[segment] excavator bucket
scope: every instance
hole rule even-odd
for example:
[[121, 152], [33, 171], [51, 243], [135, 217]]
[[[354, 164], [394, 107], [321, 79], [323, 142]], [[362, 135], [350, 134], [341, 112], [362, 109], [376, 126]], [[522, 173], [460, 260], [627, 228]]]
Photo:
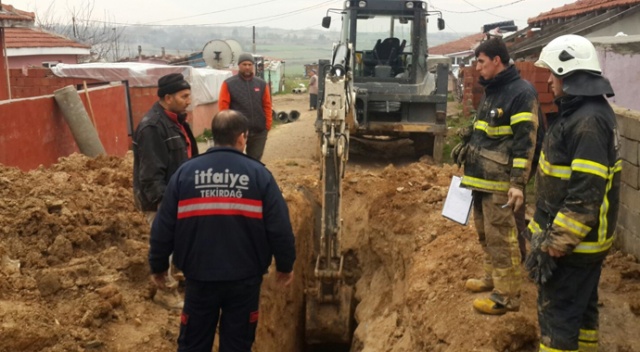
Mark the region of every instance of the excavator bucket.
[[353, 288], [346, 285], [340, 285], [337, 296], [338, 300], [335, 302], [321, 302], [317, 294], [307, 294], [306, 299], [306, 313], [305, 340], [308, 345], [332, 343], [339, 344], [350, 344], [354, 328], [354, 321], [353, 314], [354, 310], [353, 295]]

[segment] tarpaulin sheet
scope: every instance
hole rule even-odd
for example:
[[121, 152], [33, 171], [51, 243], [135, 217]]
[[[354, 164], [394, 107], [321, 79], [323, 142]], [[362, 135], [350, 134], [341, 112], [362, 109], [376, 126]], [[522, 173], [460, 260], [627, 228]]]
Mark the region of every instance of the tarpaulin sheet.
[[120, 81], [128, 81], [129, 87], [156, 87], [159, 78], [170, 73], [181, 73], [192, 86], [192, 105], [199, 105], [218, 101], [220, 87], [223, 81], [233, 74], [229, 71], [218, 70], [205, 68], [194, 68], [190, 66], [163, 65], [144, 63], [129, 62], [127, 63], [98, 63], [76, 64], [58, 64], [50, 69], [56, 76], [74, 78], [92, 79], [105, 82]]

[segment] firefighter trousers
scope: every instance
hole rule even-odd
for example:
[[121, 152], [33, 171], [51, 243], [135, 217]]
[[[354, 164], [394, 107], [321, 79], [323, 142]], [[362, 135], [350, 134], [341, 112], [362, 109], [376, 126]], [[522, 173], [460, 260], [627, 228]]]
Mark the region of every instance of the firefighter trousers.
[[598, 352], [598, 287], [603, 261], [599, 261], [582, 267], [568, 266], [559, 261], [558, 266], [554, 271], [550, 280], [538, 288], [538, 316], [541, 334], [540, 352], [552, 351], [565, 351]]
[[217, 327], [219, 322], [220, 343], [219, 352], [250, 352], [255, 336], [259, 313], [258, 313], [261, 277], [246, 280], [226, 282], [205, 282], [187, 279], [184, 306], [181, 316], [180, 333], [178, 339], [178, 352], [211, 352]]
[[508, 201], [507, 193], [490, 193], [473, 191], [474, 220], [480, 243], [485, 253], [483, 267], [487, 276], [492, 278], [494, 289], [491, 299], [497, 303], [515, 308], [519, 306], [519, 302], [521, 278], [520, 269], [521, 258], [518, 243], [516, 225], [513, 210], [509, 208], [501, 208]]

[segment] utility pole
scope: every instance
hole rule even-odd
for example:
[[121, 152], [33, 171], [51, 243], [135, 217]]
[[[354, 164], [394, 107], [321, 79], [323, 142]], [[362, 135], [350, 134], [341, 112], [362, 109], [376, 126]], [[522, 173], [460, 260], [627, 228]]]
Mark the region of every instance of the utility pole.
[[252, 51], [254, 55], [256, 52], [256, 40], [255, 42], [256, 37], [255, 26], [253, 26], [253, 40]]
[[114, 39], [115, 51], [115, 55], [114, 62], [117, 62], [118, 60], [119, 55], [118, 54], [118, 50], [117, 33], [117, 28], [115, 27], [112, 28], [114, 35]]

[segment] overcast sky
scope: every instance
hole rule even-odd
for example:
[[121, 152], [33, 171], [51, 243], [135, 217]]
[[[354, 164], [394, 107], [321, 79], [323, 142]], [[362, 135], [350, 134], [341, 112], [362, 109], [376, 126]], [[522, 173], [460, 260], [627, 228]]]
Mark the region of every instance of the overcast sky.
[[[89, 2], [95, 4], [90, 20], [103, 21], [124, 25], [168, 25], [189, 24], [193, 25], [264, 26], [296, 30], [311, 28], [320, 29], [321, 19], [329, 8], [342, 7], [343, 1], [309, 0], [78, 0], [2, 0], [3, 3], [12, 5], [19, 9], [34, 12], [43, 19], [46, 14], [61, 21], [69, 21], [74, 8], [84, 10]], [[444, 31], [458, 33], [479, 32], [483, 24], [509, 20], [514, 20], [520, 29], [526, 27], [527, 19], [576, 0], [433, 0], [428, 2], [430, 10], [441, 10], [447, 27]], [[428, 31], [437, 31], [435, 21], [430, 21]]]

